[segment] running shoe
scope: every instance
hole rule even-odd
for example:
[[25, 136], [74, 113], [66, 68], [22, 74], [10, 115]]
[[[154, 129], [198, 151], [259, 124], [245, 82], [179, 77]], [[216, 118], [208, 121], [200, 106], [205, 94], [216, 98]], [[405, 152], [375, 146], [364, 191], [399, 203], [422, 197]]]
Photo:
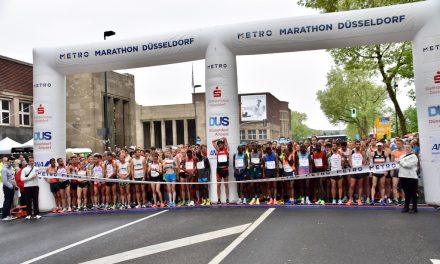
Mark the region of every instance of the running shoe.
[[43, 217], [40, 215], [36, 215], [35, 214], [34, 219], [41, 219]]
[[382, 206], [386, 206], [386, 204], [384, 200], [382, 198], [380, 201], [380, 205]]
[[332, 201], [332, 205], [336, 205], [336, 199], [333, 199]]
[[308, 198], [310, 197], [306, 197], [306, 199], [305, 203], [308, 205], [312, 204], [311, 203], [310, 199]]
[[289, 199], [287, 203], [287, 205], [293, 205], [294, 203], [295, 202], [291, 199]]
[[149, 207], [153, 206], [152, 205], [152, 203], [151, 202], [147, 202], [146, 206]]
[[397, 206], [399, 205], [399, 201], [398, 200], [394, 200], [394, 205]]
[[141, 208], [141, 204], [140, 206], [139, 204], [134, 207], [137, 209]]
[[268, 205], [272, 205], [273, 203], [273, 201], [271, 197], [267, 203]]
[[305, 200], [302, 196], [300, 199], [300, 205], [304, 205]]
[[67, 210], [68, 212], [72, 212], [72, 208], [70, 206]]
[[249, 203], [249, 205], [254, 205], [255, 204], [255, 200], [257, 199], [254, 198], [253, 197]]
[[255, 203], [256, 205], [260, 205], [260, 201], [259, 198], [257, 198]]
[[354, 203], [352, 203], [352, 199], [349, 199], [346, 204], [346, 205], [350, 206]]
[[157, 208], [157, 205], [155, 204], [151, 207], [153, 208]]
[[362, 206], [363, 204], [361, 199], [360, 198], [357, 202], [358, 206]]
[[146, 206], [147, 205], [143, 204], [142, 203], [141, 208], [146, 208]]
[[375, 201], [373, 200], [371, 200], [370, 205], [374, 206], [375, 205]]
[[116, 205], [114, 205], [111, 207], [112, 210], [116, 210], [117, 209]]
[[186, 206], [190, 206], [190, 203], [193, 201], [189, 200], [185, 203]]
[[188, 204], [188, 206], [192, 206], [190, 207], [194, 206], [195, 206], [195, 205], [194, 201], [190, 201]]
[[241, 204], [243, 203], [241, 198], [238, 199], [236, 204], [240, 205]]
[[164, 206], [165, 208], [164, 203], [160, 203], [160, 208], [164, 208]]
[[278, 205], [284, 205], [285, 203], [283, 199], [279, 200], [278, 201]]
[[247, 199], [245, 197], [242, 202], [242, 204], [245, 204], [243, 205], [247, 204]]
[[368, 197], [365, 202], [366, 204], [370, 204], [371, 202], [370, 198]]
[[201, 204], [199, 205], [204, 206], [205, 206], [206, 202], [206, 201], [207, 200], [203, 199]]
[[206, 206], [210, 206], [211, 204], [210, 200], [208, 199], [207, 198], [205, 205]]
[[229, 199], [226, 199], [226, 204], [229, 204]]
[[393, 201], [389, 198], [387, 198], [387, 204], [393, 204]]
[[217, 204], [220, 205], [221, 205], [221, 201], [222, 200], [218, 199]]
[[[97, 210], [97, 207], [93, 205], [91, 208], [91, 210]], [[64, 210], [63, 209], [63, 211], [64, 211]]]
[[346, 203], [348, 201], [348, 197], [346, 196], [344, 196], [344, 198], [342, 200], [343, 203]]
[[323, 200], [321, 200], [320, 205], [325, 205], [325, 201]]
[[277, 203], [279, 202], [275, 199], [274, 198], [272, 204], [275, 205], [279, 204]]
[[[25, 217], [26, 220], [30, 220], [31, 219], [31, 215], [29, 215]], [[11, 216], [8, 216], [9, 220], [13, 220]]]
[[343, 200], [341, 199], [338, 200], [338, 205], [342, 205], [343, 204]]

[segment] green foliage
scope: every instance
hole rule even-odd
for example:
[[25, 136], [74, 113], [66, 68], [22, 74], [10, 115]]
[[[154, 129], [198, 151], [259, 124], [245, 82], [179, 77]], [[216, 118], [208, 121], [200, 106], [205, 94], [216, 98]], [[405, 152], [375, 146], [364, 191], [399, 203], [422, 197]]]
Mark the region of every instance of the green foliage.
[[296, 111], [292, 111], [291, 114], [291, 128], [292, 134], [291, 139], [295, 141], [301, 140], [306, 138], [310, 136], [312, 132], [313, 131], [304, 124], [304, 123], [307, 119], [307, 115], [304, 113]]
[[408, 132], [412, 133], [417, 132], [418, 132], [418, 123], [417, 114], [417, 110], [415, 106], [409, 106], [404, 112], [404, 114], [406, 119]]
[[[367, 71], [373, 76], [380, 76], [389, 97], [393, 104], [398, 116], [399, 122], [403, 132], [406, 133], [406, 124], [404, 115], [397, 100], [393, 87], [393, 82], [395, 78], [404, 79], [413, 79], [412, 51], [410, 42], [404, 42], [402, 43], [381, 44], [358, 47], [335, 49], [329, 51], [334, 60], [336, 65], [344, 68], [347, 70], [358, 70]], [[303, 6], [320, 10], [324, 13], [361, 9], [416, 2], [421, 0], [299, 0], [298, 4]]]
[[[367, 73], [363, 71], [355, 70], [348, 71], [343, 69], [336, 68], [331, 70], [328, 74], [327, 79], [327, 88], [317, 92], [317, 98], [320, 102], [321, 108], [331, 123], [335, 125], [340, 122], [356, 127], [357, 131], [361, 136], [368, 135], [376, 115], [381, 113], [384, 106], [386, 95], [384, 90], [371, 82]], [[351, 118], [351, 111], [354, 107], [357, 111], [357, 118]]]

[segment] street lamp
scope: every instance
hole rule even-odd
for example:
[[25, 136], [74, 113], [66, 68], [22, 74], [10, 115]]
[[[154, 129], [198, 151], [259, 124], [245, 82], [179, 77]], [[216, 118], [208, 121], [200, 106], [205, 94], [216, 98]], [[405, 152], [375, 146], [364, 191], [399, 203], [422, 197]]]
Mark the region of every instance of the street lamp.
[[[395, 109], [395, 118], [396, 132], [396, 136], [398, 136], [398, 124], [397, 109]], [[398, 85], [395, 79], [394, 81], [394, 91], [396, 99], [397, 101], [397, 91]]]
[[195, 120], [194, 118], [195, 131], [195, 143], [197, 143], [197, 118], [196, 105], [195, 90], [196, 88], [200, 88], [203, 86], [199, 85], [193, 85], [193, 97], [194, 111]]
[[[104, 114], [105, 138], [105, 149], [107, 152], [109, 145], [109, 133], [108, 114], [108, 98], [107, 79], [107, 73], [105, 70], [104, 75], [104, 83], [105, 87], [104, 96]], [[108, 37], [115, 35], [115, 32], [113, 31], [105, 31], [104, 34], [104, 39], [105, 41], [107, 36]]]

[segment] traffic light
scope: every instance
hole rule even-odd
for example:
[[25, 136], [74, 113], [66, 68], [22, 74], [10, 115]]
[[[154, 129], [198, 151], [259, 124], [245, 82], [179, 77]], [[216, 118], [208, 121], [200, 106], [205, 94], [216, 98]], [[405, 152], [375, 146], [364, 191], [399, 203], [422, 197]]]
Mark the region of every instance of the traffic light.
[[356, 118], [357, 114], [357, 110], [354, 108], [352, 109], [351, 110], [351, 116], [352, 118]]

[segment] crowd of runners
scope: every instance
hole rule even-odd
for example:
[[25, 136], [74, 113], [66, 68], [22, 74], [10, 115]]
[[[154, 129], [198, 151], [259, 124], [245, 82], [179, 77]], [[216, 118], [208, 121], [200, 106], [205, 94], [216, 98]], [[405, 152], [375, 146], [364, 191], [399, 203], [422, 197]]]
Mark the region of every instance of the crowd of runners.
[[[257, 205], [262, 204], [276, 205], [289, 204], [346, 204], [397, 205], [403, 202], [405, 196], [399, 184], [398, 170], [361, 174], [283, 181], [247, 183], [244, 181], [306, 174], [314, 172], [333, 171], [395, 161], [406, 154], [403, 141], [398, 138], [391, 144], [384, 142], [378, 142], [374, 139], [357, 141], [319, 140], [315, 136], [309, 141], [280, 144], [271, 141], [264, 144], [252, 143], [240, 145], [230, 158], [228, 141], [224, 138], [211, 142], [216, 150], [217, 168], [210, 168], [206, 145], [194, 146], [184, 145], [163, 150], [153, 148], [145, 150], [137, 148], [122, 149], [116, 153], [108, 151], [102, 154], [97, 153], [86, 157], [71, 156], [65, 163], [62, 158], [52, 159], [46, 173], [58, 175], [70, 174], [96, 178], [106, 178], [152, 182], [147, 184], [143, 183], [112, 182], [80, 180], [47, 179], [56, 202], [55, 212], [64, 212], [88, 210], [109, 210], [135, 208], [211, 205], [209, 197], [209, 186], [211, 170], [215, 173], [217, 182], [217, 193], [220, 194], [222, 183], [227, 197], [225, 203], [229, 205], [229, 180], [236, 180], [239, 199], [233, 202], [239, 204]], [[410, 145], [415, 153], [419, 151], [417, 140], [413, 140]], [[233, 167], [234, 175], [229, 175], [229, 167]], [[208, 184], [184, 184], [189, 182], [199, 182]], [[219, 198], [216, 204], [222, 204]]]

